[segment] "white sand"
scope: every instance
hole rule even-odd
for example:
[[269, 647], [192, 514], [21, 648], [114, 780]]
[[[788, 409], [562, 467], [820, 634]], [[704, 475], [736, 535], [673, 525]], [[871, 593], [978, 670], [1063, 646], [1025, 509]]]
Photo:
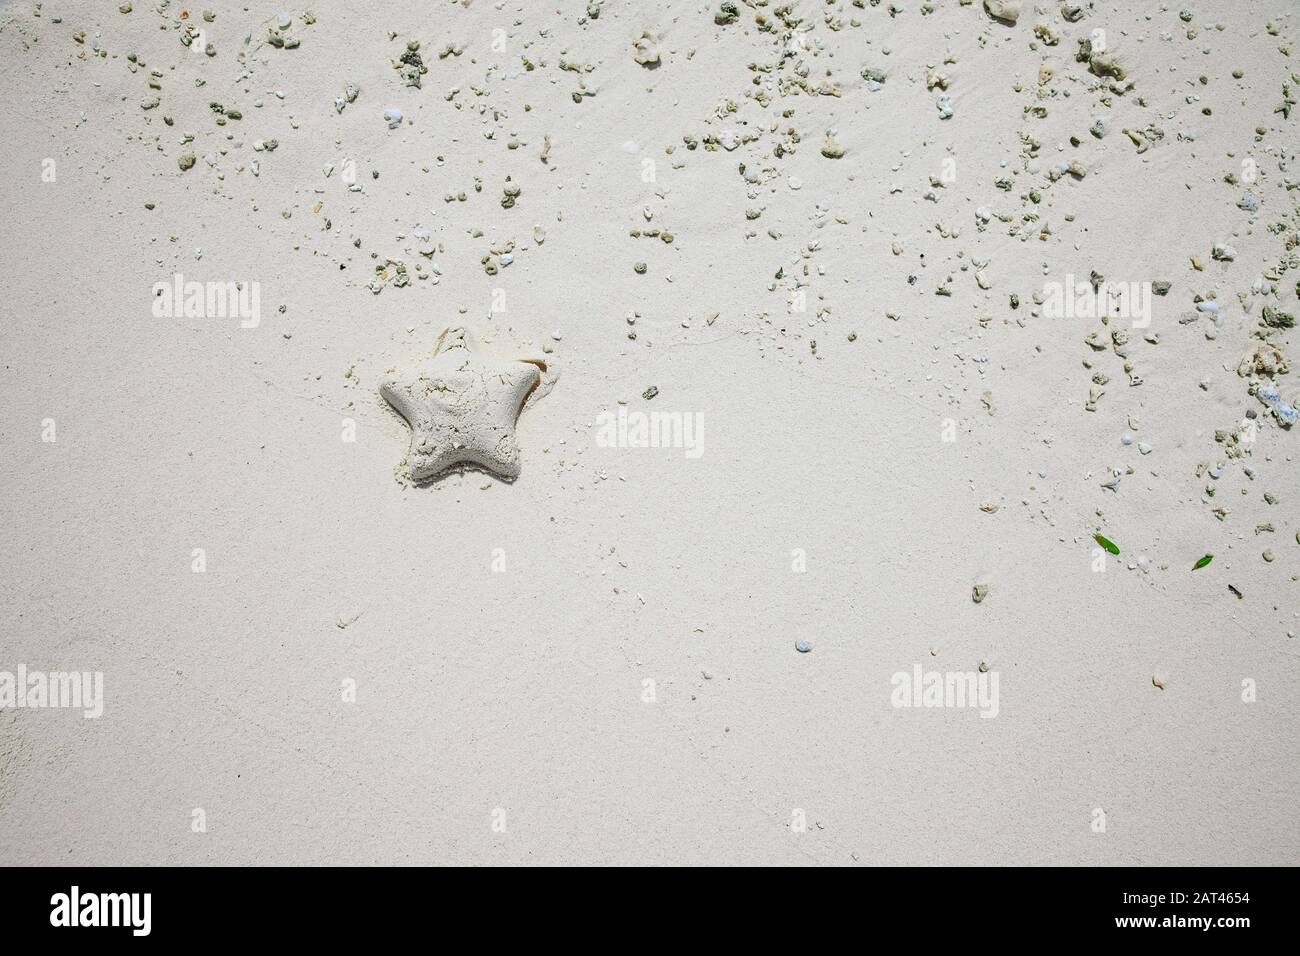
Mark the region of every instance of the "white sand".
[[[960, 3], [796, 4], [808, 29], [802, 49], [784, 24], [763, 33], [744, 2], [733, 25], [714, 25], [719, 3], [605, 3], [592, 21], [580, 3], [317, 2], [294, 50], [263, 43], [277, 6], [212, 4], [209, 58], [179, 43], [180, 6], [23, 2], [0, 9], [3, 324], [0, 328], [0, 473], [6, 506], [0, 549], [0, 668], [103, 672], [104, 716], [50, 708], [0, 708], [0, 861], [7, 863], [221, 863], [1296, 864], [1300, 845], [1297, 655], [1300, 500], [1295, 444], [1235, 370], [1267, 305], [1296, 315], [1297, 267], [1278, 274], [1275, 293], [1238, 297], [1297, 250], [1297, 116], [1273, 112], [1300, 60], [1298, 11], [1290, 1], [1098, 3], [1076, 24], [1042, 1], [1010, 27]], [[522, 474], [513, 484], [470, 470], [419, 488], [395, 479], [409, 431], [376, 392], [385, 370], [425, 359], [445, 326], [466, 325], [498, 357], [545, 353], [560, 380], [518, 419]], [[1097, 318], [1048, 318], [1034, 293], [1094, 269], [1111, 282], [1172, 282], [1126, 348], [1135, 386]], [[999, 679], [998, 713], [891, 706], [895, 672], [974, 672], [982, 661]], [[261, 319], [155, 317], [153, 285], [178, 273], [198, 282], [257, 282]], [[629, 411], [702, 415], [701, 450], [603, 447], [595, 422], [623, 400]], [[1094, 28], [1125, 56], [1131, 89], [1117, 94], [1073, 55]], [[391, 65], [414, 37], [429, 70], [416, 90]], [[1251, 409], [1259, 430], [1234, 458], [1214, 431], [1238, 431]], [[406, 263], [409, 285], [367, 289], [386, 258]], [[954, 117], [941, 121], [926, 66], [946, 72]], [[659, 38], [660, 67], [639, 66], [632, 43], [647, 29]], [[488, 276], [480, 260], [513, 239], [513, 263]], [[1165, 134], [1141, 153], [1121, 130], [1154, 126]], [[1220, 323], [1194, 318], [1197, 293], [1220, 302]], [[1122, 548], [1096, 573], [1097, 531]], [[1087, 177], [1048, 177], [1056, 163], [1078, 159]], [[1085, 410], [1093, 373], [1109, 378], [1093, 412]], [[1296, 400], [1295, 374], [1273, 371], [1281, 396]], [[351, 81], [361, 93], [338, 114], [332, 102]], [[1062, 37], [1058, 46], [1033, 41], [1040, 20]], [[859, 74], [865, 64], [888, 74], [875, 92]], [[1235, 205], [1248, 189], [1263, 205], [1254, 216]], [[1231, 263], [1210, 258], [1216, 241], [1235, 247]], [[213, 100], [243, 117], [216, 125]], [[819, 154], [828, 128], [845, 156]], [[977, 230], [976, 208], [1007, 216]], [[1294, 352], [1294, 329], [1268, 338]], [[671, 245], [630, 230], [669, 230]], [[704, 145], [752, 136], [733, 151]]]

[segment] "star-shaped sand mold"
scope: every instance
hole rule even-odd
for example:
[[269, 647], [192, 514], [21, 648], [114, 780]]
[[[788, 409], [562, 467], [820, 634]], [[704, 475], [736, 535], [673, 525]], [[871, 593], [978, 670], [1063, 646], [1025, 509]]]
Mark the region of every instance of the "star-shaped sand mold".
[[483, 468], [509, 480], [520, 475], [520, 453], [514, 429], [523, 403], [542, 380], [538, 362], [524, 360], [502, 361], [483, 357], [465, 328], [450, 328], [441, 334], [433, 357], [412, 368], [396, 370], [380, 384], [380, 394], [406, 419], [412, 429], [407, 468], [412, 482], [428, 481], [455, 465], [466, 463]]

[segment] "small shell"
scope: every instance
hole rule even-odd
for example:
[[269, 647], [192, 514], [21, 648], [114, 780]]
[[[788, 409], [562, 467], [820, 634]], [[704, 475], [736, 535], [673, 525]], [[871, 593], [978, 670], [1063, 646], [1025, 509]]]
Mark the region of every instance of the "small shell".
[[634, 53], [634, 58], [637, 63], [647, 67], [652, 68], [660, 63], [660, 52], [652, 36], [647, 31], [633, 43]]
[[1022, 0], [984, 0], [985, 10], [996, 19], [1012, 24], [1016, 23], [1021, 13], [1022, 5]]

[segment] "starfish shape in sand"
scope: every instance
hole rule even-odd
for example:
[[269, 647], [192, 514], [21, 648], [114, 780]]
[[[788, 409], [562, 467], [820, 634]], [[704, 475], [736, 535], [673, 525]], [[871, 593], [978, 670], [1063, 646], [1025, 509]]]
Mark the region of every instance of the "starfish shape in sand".
[[542, 379], [538, 365], [528, 361], [502, 361], [483, 358], [465, 328], [444, 330], [431, 358], [414, 367], [393, 372], [380, 384], [380, 393], [408, 422], [412, 431], [407, 468], [412, 481], [421, 482], [432, 478], [460, 462], [474, 464], [510, 480], [520, 474], [520, 456], [514, 427], [524, 401]]

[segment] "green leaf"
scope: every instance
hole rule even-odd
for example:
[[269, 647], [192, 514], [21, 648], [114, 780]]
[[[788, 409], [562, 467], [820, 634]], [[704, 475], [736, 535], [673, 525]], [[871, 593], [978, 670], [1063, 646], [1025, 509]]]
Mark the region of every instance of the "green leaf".
[[1194, 565], [1192, 570], [1198, 570], [1210, 564], [1213, 559], [1213, 554], [1207, 554], [1198, 560]]
[[1116, 555], [1120, 555], [1120, 548], [1107, 538], [1100, 534], [1095, 534], [1094, 538], [1099, 545], [1111, 554]]

